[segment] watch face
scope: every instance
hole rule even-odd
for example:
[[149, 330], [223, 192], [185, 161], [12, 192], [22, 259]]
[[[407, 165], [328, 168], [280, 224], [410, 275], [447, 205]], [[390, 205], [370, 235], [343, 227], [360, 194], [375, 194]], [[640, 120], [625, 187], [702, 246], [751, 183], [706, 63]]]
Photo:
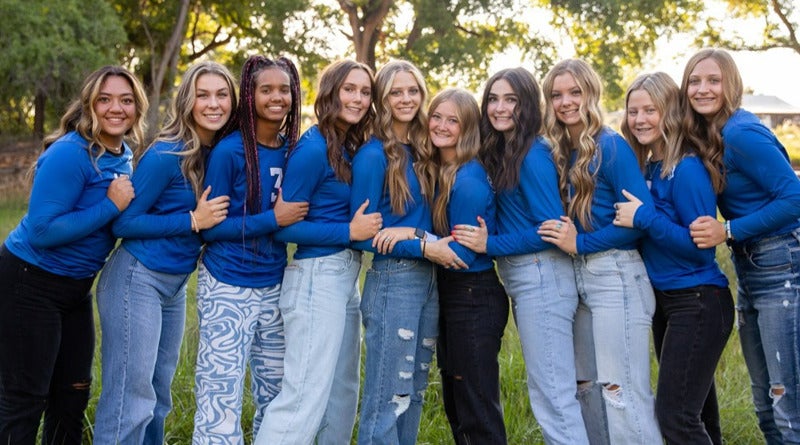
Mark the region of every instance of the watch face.
[[415, 231], [415, 237], [420, 239], [424, 239], [425, 237], [425, 231], [419, 228], [416, 228]]

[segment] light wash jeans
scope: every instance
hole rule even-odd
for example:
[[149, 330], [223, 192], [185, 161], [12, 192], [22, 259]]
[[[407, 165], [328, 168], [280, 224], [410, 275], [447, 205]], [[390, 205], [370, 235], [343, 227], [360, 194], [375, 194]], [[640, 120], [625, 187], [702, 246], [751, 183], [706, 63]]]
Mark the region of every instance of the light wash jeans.
[[753, 398], [760, 427], [768, 444], [800, 444], [800, 228], [792, 233], [768, 238], [743, 246], [736, 246], [733, 257], [739, 283], [737, 303], [739, 333], [744, 356], [750, 375]]
[[100, 277], [97, 286], [97, 301], [102, 331], [102, 389], [95, 416], [94, 442], [98, 444], [162, 444], [164, 440], [164, 421], [172, 406], [170, 387], [177, 365], [184, 328], [187, 274], [169, 274], [149, 270], [122, 246], [113, 252]]
[[578, 295], [572, 261], [568, 255], [557, 249], [551, 249], [540, 253], [501, 257], [497, 258], [497, 268], [511, 301], [527, 371], [528, 394], [534, 415], [541, 428], [546, 443], [570, 445], [588, 444], [587, 433], [581, 413], [581, 408], [576, 396], [576, 378], [573, 331], [574, 318], [578, 304]]
[[[575, 321], [575, 339], [576, 371], [578, 380], [594, 382], [591, 391], [579, 391], [587, 425], [590, 417], [603, 418], [597, 406], [587, 406], [592, 392], [601, 392], [608, 423], [608, 432], [611, 444], [661, 444], [662, 439], [654, 412], [654, 399], [650, 385], [650, 330], [655, 308], [655, 296], [638, 250], [612, 250], [579, 256], [574, 259], [575, 274], [580, 300]], [[600, 433], [591, 432], [590, 437], [597, 437]]]
[[358, 445], [378, 444], [385, 445], [415, 445], [417, 436], [429, 371], [438, 335], [438, 296], [433, 265], [425, 260], [403, 259], [383, 259], [374, 262], [367, 273], [361, 307], [365, 333], [366, 352], [364, 389], [362, 396], [358, 438]]
[[254, 444], [263, 445], [304, 445], [313, 443], [316, 436], [317, 445], [341, 445], [350, 443], [357, 409], [359, 384], [360, 326], [358, 279], [361, 262], [361, 252], [346, 249], [337, 253], [322, 257], [294, 260], [285, 270], [279, 306], [283, 317], [286, 343], [286, 352], [284, 360], [284, 376], [280, 393], [268, 406]]
[[241, 422], [242, 401], [246, 367], [249, 361], [251, 372], [251, 388], [255, 409], [253, 431], [258, 431], [265, 409], [278, 393], [283, 375], [284, 340], [282, 319], [278, 307], [281, 285], [259, 288], [250, 288], [228, 285], [216, 280], [201, 263], [198, 272], [198, 289], [197, 293], [199, 336], [195, 380], [196, 410], [194, 418], [193, 444], [198, 445], [240, 445], [244, 443]]

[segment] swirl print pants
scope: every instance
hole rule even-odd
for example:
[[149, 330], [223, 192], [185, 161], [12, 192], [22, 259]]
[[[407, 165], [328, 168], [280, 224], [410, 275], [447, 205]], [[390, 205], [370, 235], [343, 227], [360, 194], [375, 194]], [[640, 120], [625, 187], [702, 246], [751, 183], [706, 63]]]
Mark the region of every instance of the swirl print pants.
[[253, 398], [256, 407], [252, 431], [258, 431], [266, 407], [279, 392], [283, 373], [283, 362], [285, 346], [282, 320], [278, 306], [281, 284], [260, 288], [232, 286], [218, 281], [201, 265], [198, 272], [198, 288], [197, 292], [199, 339], [195, 379], [196, 410], [194, 421], [193, 443], [205, 445], [214, 444], [244, 444], [241, 423], [242, 401], [246, 366], [250, 362]]

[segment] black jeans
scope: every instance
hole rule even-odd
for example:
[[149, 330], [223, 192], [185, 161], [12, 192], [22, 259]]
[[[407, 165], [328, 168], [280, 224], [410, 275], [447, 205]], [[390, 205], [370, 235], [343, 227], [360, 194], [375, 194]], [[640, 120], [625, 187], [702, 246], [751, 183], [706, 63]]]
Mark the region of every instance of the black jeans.
[[662, 434], [668, 444], [722, 444], [714, 377], [714, 372], [732, 329], [734, 314], [733, 300], [729, 289], [712, 286], [700, 286], [686, 289], [666, 291], [655, 290], [657, 305], [653, 323], [654, 342], [659, 363], [659, 369], [656, 399], [656, 413]]
[[80, 444], [82, 439], [83, 417], [90, 396], [91, 368], [94, 345], [94, 329], [91, 296], [90, 292], [93, 278], [77, 280], [53, 274], [23, 261], [3, 247], [0, 250], [0, 444], [34, 445], [40, 421], [44, 412], [42, 444]]
[[438, 267], [437, 274], [440, 309], [440, 331], [437, 348], [437, 360], [441, 370], [444, 406], [456, 444], [506, 444], [507, 440], [500, 400], [499, 369], [498, 358], [503, 334], [509, 313], [509, 301], [494, 269], [482, 272], [454, 272]]

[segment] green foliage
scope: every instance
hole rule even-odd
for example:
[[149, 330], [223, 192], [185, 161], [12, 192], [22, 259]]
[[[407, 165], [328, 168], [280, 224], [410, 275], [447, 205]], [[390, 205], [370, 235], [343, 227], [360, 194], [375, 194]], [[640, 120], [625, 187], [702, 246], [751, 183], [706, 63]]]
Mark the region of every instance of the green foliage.
[[786, 148], [793, 166], [797, 169], [800, 169], [800, 125], [794, 124], [783, 124], [774, 129], [775, 134], [781, 142]]
[[37, 93], [49, 99], [47, 120], [51, 125], [59, 119], [68, 101], [75, 95], [85, 75], [102, 65], [118, 63], [117, 52], [126, 39], [118, 17], [104, 0], [63, 0], [56, 2], [45, 0], [1, 0], [0, 5], [0, 33], [3, 37], [3, 44], [0, 48], [0, 77], [3, 81], [3, 87], [0, 91], [0, 129], [20, 130], [29, 129], [33, 118], [32, 100]]
[[558, 29], [566, 30], [570, 36], [578, 57], [584, 58], [593, 65], [605, 82], [606, 96], [609, 100], [608, 106], [620, 102], [626, 88], [621, 83], [625, 69], [637, 68], [641, 66], [642, 62], [655, 48], [656, 39], [675, 33], [690, 30], [704, 4], [690, 0], [643, 0], [632, 2], [621, 0], [552, 0], [541, 2], [552, 6], [554, 13], [553, 25]]
[[[800, 7], [795, 0], [725, 0], [724, 3], [727, 8], [727, 16], [710, 16], [705, 18], [705, 27], [696, 40], [700, 46], [717, 46], [735, 50], [762, 51], [774, 48], [788, 48], [800, 55]], [[731, 17], [735, 20], [743, 20], [758, 24], [760, 31], [758, 36], [742, 34], [740, 26], [731, 26]]]

